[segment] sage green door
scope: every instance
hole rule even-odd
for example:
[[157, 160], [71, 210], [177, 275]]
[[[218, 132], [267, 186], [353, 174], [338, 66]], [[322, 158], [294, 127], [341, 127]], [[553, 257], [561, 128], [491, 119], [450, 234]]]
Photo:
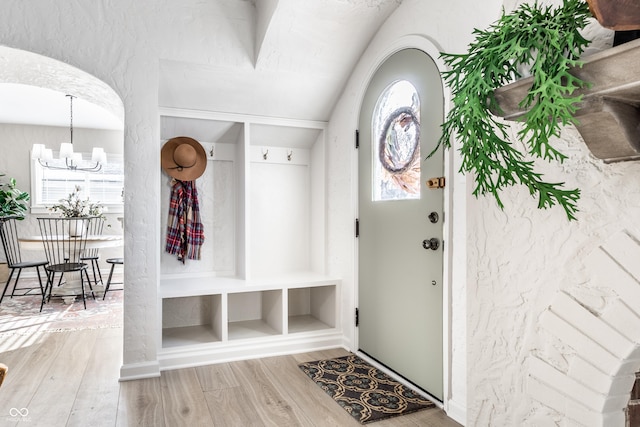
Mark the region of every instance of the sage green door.
[[443, 91], [439, 72], [431, 57], [418, 49], [406, 49], [393, 54], [379, 67], [369, 84], [362, 106], [359, 124], [359, 262], [358, 307], [359, 311], [358, 344], [360, 350], [437, 398], [443, 400], [443, 286], [443, 189], [429, 189], [426, 180], [443, 176], [443, 156], [441, 150], [427, 160], [441, 133], [440, 126], [444, 117]]

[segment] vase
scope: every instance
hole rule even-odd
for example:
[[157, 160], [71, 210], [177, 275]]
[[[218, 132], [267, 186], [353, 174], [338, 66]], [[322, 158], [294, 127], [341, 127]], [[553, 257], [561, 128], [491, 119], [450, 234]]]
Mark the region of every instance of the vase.
[[73, 237], [77, 237], [82, 236], [84, 231], [85, 231], [85, 223], [84, 219], [71, 219], [73, 220], [69, 220], [69, 236]]

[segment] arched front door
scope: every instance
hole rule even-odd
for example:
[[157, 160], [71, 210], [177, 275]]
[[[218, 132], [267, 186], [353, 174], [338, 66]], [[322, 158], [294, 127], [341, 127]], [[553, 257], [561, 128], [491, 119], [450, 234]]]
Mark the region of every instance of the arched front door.
[[429, 188], [426, 181], [443, 176], [443, 156], [441, 150], [427, 160], [426, 155], [434, 148], [441, 133], [440, 126], [444, 117], [443, 89], [439, 72], [431, 57], [418, 49], [405, 49], [389, 57], [374, 74], [365, 95], [359, 122], [359, 274], [358, 307], [359, 313], [358, 342], [359, 350], [396, 372], [440, 400], [443, 400], [443, 241], [443, 188]]

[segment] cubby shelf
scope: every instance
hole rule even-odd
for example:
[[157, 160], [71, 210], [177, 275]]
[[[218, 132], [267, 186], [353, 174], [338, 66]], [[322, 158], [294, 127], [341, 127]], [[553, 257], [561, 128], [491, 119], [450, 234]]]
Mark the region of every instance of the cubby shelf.
[[[158, 292], [161, 324], [159, 358], [162, 369], [338, 346], [343, 343], [339, 310], [340, 279], [326, 275], [325, 123], [178, 109], [161, 108], [160, 115], [162, 141], [178, 136], [188, 136], [200, 141], [208, 155], [208, 166], [203, 176], [196, 181], [205, 236], [201, 260], [180, 263], [167, 254], [161, 253], [161, 278]], [[168, 211], [169, 186], [162, 184], [163, 211]], [[162, 212], [164, 222], [168, 212]]]

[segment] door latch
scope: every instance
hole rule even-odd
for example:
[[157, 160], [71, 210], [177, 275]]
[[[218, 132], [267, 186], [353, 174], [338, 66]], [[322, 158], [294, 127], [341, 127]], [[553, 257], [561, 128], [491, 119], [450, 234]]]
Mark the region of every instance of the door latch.
[[445, 186], [445, 177], [435, 177], [427, 180], [426, 184], [429, 189], [435, 189], [444, 188]]
[[438, 238], [429, 238], [431, 239], [427, 239], [423, 240], [422, 245], [424, 249], [429, 249], [434, 250], [434, 251], [438, 249], [440, 245], [440, 242]]

